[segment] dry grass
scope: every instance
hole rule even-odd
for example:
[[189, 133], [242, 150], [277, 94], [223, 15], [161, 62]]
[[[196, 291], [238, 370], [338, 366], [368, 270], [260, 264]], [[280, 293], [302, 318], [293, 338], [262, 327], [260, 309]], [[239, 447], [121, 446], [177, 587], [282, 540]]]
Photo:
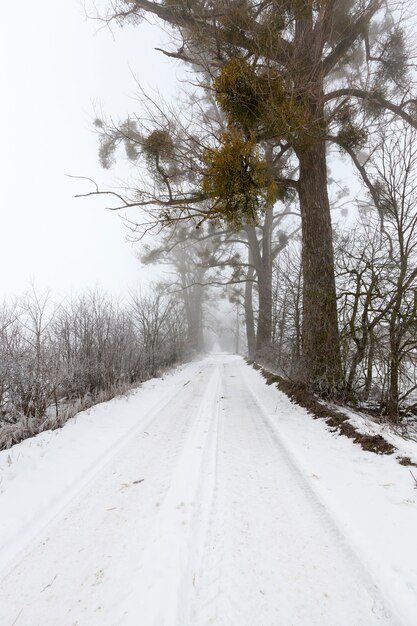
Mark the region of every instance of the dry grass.
[[7, 449], [20, 442], [26, 439], [48, 430], [55, 430], [61, 428], [70, 419], [80, 412], [88, 409], [96, 405], [110, 400], [118, 396], [124, 396], [139, 386], [140, 382], [130, 384], [124, 382], [113, 385], [107, 389], [103, 390], [99, 390], [96, 394], [87, 394], [84, 396], [61, 404], [58, 411], [58, 415], [53, 416], [45, 416], [42, 420], [37, 420], [23, 416], [18, 422], [11, 424], [6, 424], [0, 425], [0, 451]]
[[[371, 435], [362, 433], [355, 428], [350, 422], [348, 417], [342, 411], [331, 408], [322, 403], [314, 394], [307, 389], [305, 385], [295, 383], [267, 370], [260, 365], [250, 361], [246, 361], [263, 375], [268, 385], [276, 384], [279, 390], [286, 394], [291, 400], [308, 411], [316, 419], [324, 419], [326, 423], [332, 430], [351, 439], [365, 450], [382, 455], [390, 455], [397, 451], [395, 447], [380, 435]], [[410, 464], [405, 462], [410, 460], [404, 457], [400, 461], [403, 465]]]

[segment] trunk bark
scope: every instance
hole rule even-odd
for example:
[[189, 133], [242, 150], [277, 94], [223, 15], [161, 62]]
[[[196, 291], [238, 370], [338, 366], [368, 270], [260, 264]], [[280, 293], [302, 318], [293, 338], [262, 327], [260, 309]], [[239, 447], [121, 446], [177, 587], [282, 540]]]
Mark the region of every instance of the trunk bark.
[[[285, 335], [287, 310], [285, 301], [284, 300], [281, 313], [281, 317], [278, 323], [279, 332], [278, 337], [278, 352], [277, 357], [278, 365], [280, 368], [283, 364], [283, 352]], [[275, 342], [272, 343], [275, 345]]]
[[259, 269], [257, 268], [258, 277], [259, 311], [256, 350], [257, 354], [262, 358], [268, 359], [271, 347], [272, 335], [272, 257], [271, 253], [273, 220], [273, 210], [269, 209], [265, 214], [262, 230], [262, 250], [261, 261]]
[[302, 224], [303, 309], [303, 361], [305, 378], [318, 392], [333, 395], [340, 390], [342, 383], [342, 372], [339, 339], [334, 265], [333, 244], [326, 163], [325, 141], [317, 141], [311, 146], [297, 151], [300, 169], [299, 184], [299, 195]]
[[295, 334], [291, 362], [291, 376], [294, 377], [299, 370], [302, 348], [302, 319], [301, 305], [302, 299], [302, 284], [301, 267], [300, 269], [296, 289], [294, 301], [294, 322]]
[[335, 396], [341, 392], [343, 379], [339, 339], [333, 244], [326, 161], [326, 143], [327, 125], [323, 90], [325, 77], [322, 63], [325, 39], [315, 30], [313, 2], [301, 2], [296, 12], [294, 43], [295, 55], [299, 70], [296, 85], [300, 100], [309, 118], [306, 133], [301, 132], [295, 149], [299, 162], [299, 196], [302, 227], [303, 311], [303, 335], [302, 340], [304, 376], [307, 383], [320, 394]]
[[256, 338], [256, 354], [260, 357], [267, 357], [271, 347], [272, 323], [272, 301], [271, 284], [272, 280], [270, 276], [267, 268], [263, 267], [261, 271], [258, 274], [258, 284], [259, 306], [258, 322]]
[[[255, 356], [256, 343], [255, 328], [253, 306], [253, 280], [255, 272], [253, 267], [249, 266], [247, 274], [247, 279], [245, 285], [245, 295], [244, 300], [245, 320], [248, 352], [249, 359], [253, 360]], [[250, 252], [249, 254], [249, 263], [252, 262]]]
[[271, 348], [272, 330], [272, 256], [271, 252], [273, 221], [273, 211], [271, 209], [266, 212], [264, 222], [262, 226], [262, 237], [259, 242], [256, 230], [253, 226], [245, 226], [250, 252], [250, 257], [252, 260], [256, 271], [258, 288], [258, 303], [259, 305], [255, 352], [255, 357], [261, 359], [268, 356]]

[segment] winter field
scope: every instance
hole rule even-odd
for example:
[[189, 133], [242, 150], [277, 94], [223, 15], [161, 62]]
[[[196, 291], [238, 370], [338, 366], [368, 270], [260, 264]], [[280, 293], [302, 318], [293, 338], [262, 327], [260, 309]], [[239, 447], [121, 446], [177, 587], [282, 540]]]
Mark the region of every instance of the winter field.
[[[0, 453], [0, 626], [83, 626], [131, 624], [141, 626], [309, 626], [415, 625], [417, 621], [417, 492], [410, 469], [399, 465], [394, 455], [381, 457], [363, 450], [349, 439], [333, 434], [322, 420], [314, 420], [239, 358], [220, 354], [181, 367], [161, 380], [151, 380], [130, 395], [96, 406], [72, 419], [60, 430], [46, 432]], [[417, 445], [391, 437], [400, 452], [417, 461]]]

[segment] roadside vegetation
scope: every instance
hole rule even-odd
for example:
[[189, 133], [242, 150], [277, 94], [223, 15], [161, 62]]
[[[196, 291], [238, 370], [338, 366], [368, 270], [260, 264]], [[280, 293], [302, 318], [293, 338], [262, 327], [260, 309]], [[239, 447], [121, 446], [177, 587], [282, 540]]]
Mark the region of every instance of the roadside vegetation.
[[184, 359], [188, 349], [183, 311], [180, 303], [156, 291], [152, 296], [133, 296], [124, 303], [115, 302], [97, 290], [55, 305], [48, 294], [41, 294], [32, 289], [27, 295], [10, 304], [3, 304], [0, 311], [0, 450], [45, 430], [59, 428], [79, 411], [127, 392], [143, 381], [155, 376]]

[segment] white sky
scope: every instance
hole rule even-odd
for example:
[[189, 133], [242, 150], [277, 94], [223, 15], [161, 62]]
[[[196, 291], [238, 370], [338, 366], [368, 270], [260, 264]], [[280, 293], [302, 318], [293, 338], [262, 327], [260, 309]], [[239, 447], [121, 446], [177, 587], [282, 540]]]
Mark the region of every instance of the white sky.
[[[116, 295], [122, 295], [148, 282], [154, 271], [149, 268], [141, 269], [130, 243], [126, 241], [127, 232], [120, 216], [104, 209], [105, 199], [74, 199], [75, 194], [90, 190], [88, 183], [67, 178], [66, 174], [89, 176], [103, 186], [112, 183], [116, 174], [102, 170], [97, 161], [98, 139], [92, 128], [94, 112], [102, 110], [118, 119], [135, 110], [135, 76], [147, 91], [157, 89], [168, 97], [173, 97], [181, 67], [153, 49], [165, 39], [161, 31], [145, 23], [139, 28], [113, 28], [112, 32], [85, 18], [82, 0], [20, 0], [3, 4], [0, 26], [0, 70], [1, 81], [0, 118], [2, 122], [1, 142], [0, 249], [0, 299], [26, 290], [33, 279], [40, 288], [50, 288], [53, 294], [60, 295], [98, 286]], [[98, 0], [103, 6], [108, 0]], [[117, 176], [122, 171], [118, 165]]]
[[82, 3], [78, 0], [22, 0], [3, 4], [0, 28], [0, 55], [1, 81], [0, 118], [2, 122], [1, 142], [0, 251], [0, 298], [22, 292], [34, 278], [39, 287], [61, 294], [96, 286], [121, 296], [147, 278], [149, 270], [141, 271], [130, 244], [126, 242], [126, 231], [118, 215], [104, 210], [104, 199], [74, 199], [74, 194], [88, 190], [88, 184], [66, 178], [66, 174], [88, 176], [102, 183], [111, 183], [112, 174], [101, 169], [97, 157], [98, 140], [92, 129], [92, 121], [97, 108], [121, 118], [134, 110], [135, 75], [147, 89], [157, 88], [171, 94], [177, 71], [175, 65], [153, 49], [164, 37], [160, 31], [145, 24], [140, 28], [113, 29], [113, 35], [106, 29], [100, 30], [96, 22], [85, 20]]

